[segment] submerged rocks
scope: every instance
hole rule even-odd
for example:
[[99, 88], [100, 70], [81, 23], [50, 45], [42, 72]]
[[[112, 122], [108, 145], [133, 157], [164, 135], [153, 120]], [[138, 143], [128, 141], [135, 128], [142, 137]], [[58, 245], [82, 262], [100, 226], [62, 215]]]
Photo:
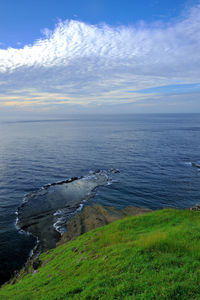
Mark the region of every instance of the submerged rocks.
[[62, 235], [61, 240], [56, 244], [58, 245], [62, 244], [82, 234], [98, 227], [106, 225], [112, 222], [125, 217], [129, 215], [133, 215], [132, 216], [141, 214], [151, 212], [151, 210], [147, 208], [140, 208], [132, 206], [129, 206], [124, 209], [120, 210], [114, 207], [110, 207], [104, 206], [98, 204], [94, 204], [91, 206], [85, 206], [81, 212], [76, 214], [67, 224], [67, 231]]
[[116, 173], [120, 173], [121, 172], [117, 169], [113, 168], [109, 170], [110, 172], [116, 174]]
[[191, 164], [192, 166], [200, 169], [200, 165], [197, 164], [193, 162]]

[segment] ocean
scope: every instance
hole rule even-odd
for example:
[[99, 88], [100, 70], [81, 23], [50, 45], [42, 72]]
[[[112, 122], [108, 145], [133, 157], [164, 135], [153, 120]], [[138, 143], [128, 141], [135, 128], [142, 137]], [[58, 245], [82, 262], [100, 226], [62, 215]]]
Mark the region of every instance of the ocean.
[[88, 200], [85, 204], [94, 202], [106, 205], [122, 208], [128, 205], [158, 209], [165, 207], [188, 208], [200, 202], [200, 169], [193, 167], [190, 163], [200, 164], [200, 114], [158, 114], [130, 115], [91, 115], [67, 116], [55, 119], [34, 120], [0, 121], [0, 284], [9, 278], [13, 271], [19, 269], [25, 262], [35, 244], [35, 239], [31, 236], [19, 231], [16, 226], [16, 211], [21, 204], [26, 194], [39, 190], [45, 185], [65, 180], [72, 177], [87, 176], [90, 171], [100, 170], [119, 169], [120, 173], [113, 174], [111, 184], [99, 187], [92, 199]]

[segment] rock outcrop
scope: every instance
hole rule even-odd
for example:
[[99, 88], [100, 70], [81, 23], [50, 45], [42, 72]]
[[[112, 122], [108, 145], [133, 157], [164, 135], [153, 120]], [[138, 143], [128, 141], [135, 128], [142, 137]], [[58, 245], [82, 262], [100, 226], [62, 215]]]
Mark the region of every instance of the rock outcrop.
[[196, 204], [196, 205], [190, 208], [190, 210], [196, 211], [200, 211], [200, 204]]
[[67, 224], [67, 231], [62, 235], [61, 240], [56, 244], [58, 245], [62, 244], [75, 238], [80, 235], [98, 227], [106, 225], [112, 222], [123, 218], [129, 215], [133, 216], [145, 213], [151, 212], [151, 210], [147, 208], [140, 208], [132, 206], [129, 206], [121, 210], [114, 207], [103, 206], [98, 204], [94, 204], [91, 206], [85, 206], [81, 212], [76, 214]]

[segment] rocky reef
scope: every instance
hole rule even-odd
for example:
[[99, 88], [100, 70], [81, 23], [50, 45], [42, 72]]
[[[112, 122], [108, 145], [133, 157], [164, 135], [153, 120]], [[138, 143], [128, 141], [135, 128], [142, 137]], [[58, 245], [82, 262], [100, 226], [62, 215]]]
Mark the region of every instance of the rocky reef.
[[56, 246], [56, 242], [59, 240], [61, 235], [59, 231], [65, 224], [66, 222], [76, 210], [80, 208], [80, 205], [94, 195], [94, 192], [97, 187], [107, 184], [109, 180], [108, 172], [99, 170], [87, 176], [78, 178], [73, 178], [69, 180], [51, 184], [38, 191], [31, 193], [27, 195], [24, 202], [18, 209], [18, 217], [17, 226], [36, 237], [38, 241], [35, 251], [36, 254], [52, 248]]
[[118, 173], [120, 171], [112, 168], [109, 172], [98, 170], [89, 174], [88, 176], [78, 178], [74, 178], [56, 183], [50, 184], [39, 190], [40, 191], [33, 192], [27, 195], [24, 202], [18, 209], [18, 217], [17, 226], [21, 228], [22, 230], [31, 234], [37, 238], [37, 243], [34, 249], [34, 257], [37, 257], [41, 253], [78, 236], [95, 228], [105, 225], [129, 215], [136, 215], [152, 211], [146, 208], [138, 208], [133, 206], [129, 206], [124, 209], [120, 210], [114, 207], [103, 206], [98, 204], [94, 204], [91, 206], [86, 205], [80, 213], [80, 211], [85, 201], [94, 196], [96, 189], [100, 186], [106, 185], [111, 179], [108, 175]]

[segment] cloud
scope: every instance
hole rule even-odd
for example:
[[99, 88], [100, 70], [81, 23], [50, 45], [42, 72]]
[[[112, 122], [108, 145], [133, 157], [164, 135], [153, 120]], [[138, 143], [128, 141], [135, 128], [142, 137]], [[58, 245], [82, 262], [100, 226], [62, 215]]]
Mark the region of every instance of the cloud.
[[[73, 105], [106, 104], [110, 103], [118, 105], [137, 102], [148, 99], [148, 95], [141, 94], [141, 90], [162, 86], [186, 84], [196, 84], [200, 74], [200, 4], [189, 10], [185, 16], [170, 23], [164, 23], [146, 24], [142, 22], [136, 25], [115, 27], [104, 24], [92, 25], [73, 20], [69, 21], [59, 22], [53, 31], [43, 29], [43, 37], [36, 41], [31, 45], [27, 45], [20, 49], [9, 48], [0, 50], [0, 105], [31, 106], [47, 106], [68, 104]], [[134, 89], [134, 93], [129, 92]]]

